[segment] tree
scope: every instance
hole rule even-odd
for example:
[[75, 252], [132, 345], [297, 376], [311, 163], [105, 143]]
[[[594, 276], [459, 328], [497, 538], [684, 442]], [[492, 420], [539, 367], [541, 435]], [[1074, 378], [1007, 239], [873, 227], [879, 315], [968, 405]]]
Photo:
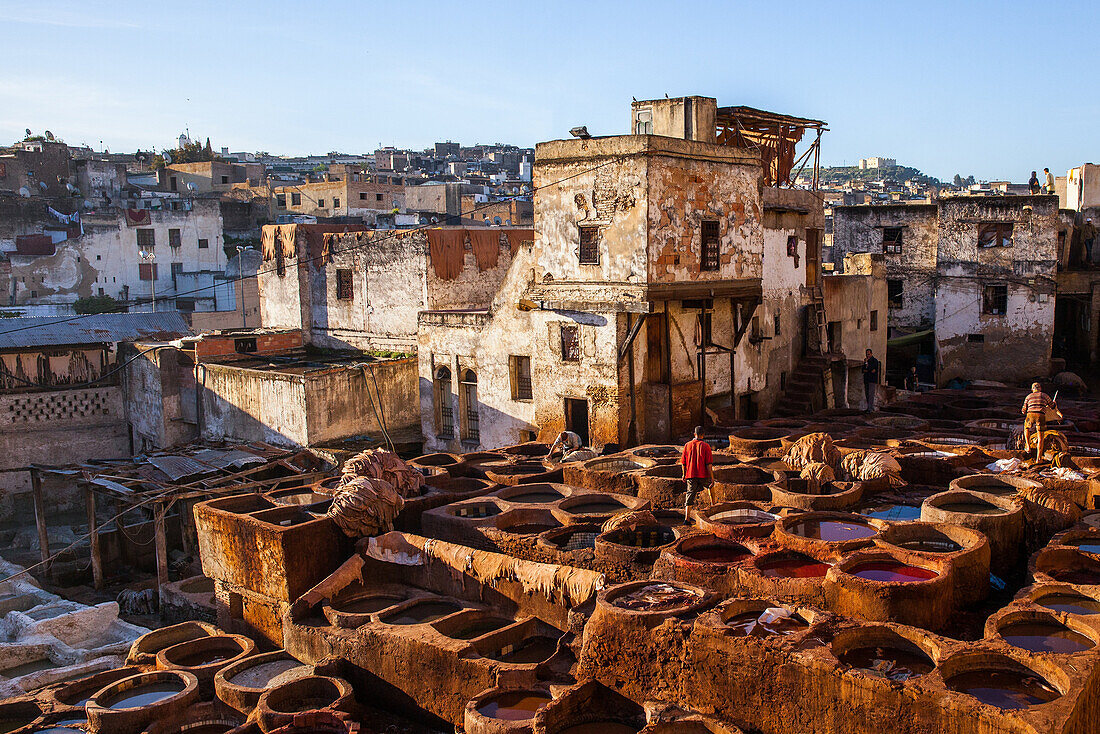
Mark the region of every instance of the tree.
[[94, 296], [78, 299], [74, 304], [74, 309], [76, 313], [81, 315], [90, 314], [98, 314], [114, 312], [118, 310], [120, 305], [118, 301], [112, 297], [107, 295]]
[[211, 143], [209, 137], [207, 137], [205, 142], [204, 153], [207, 157], [206, 160], [214, 160], [214, 155], [212, 149]]
[[[189, 143], [183, 147], [165, 151], [170, 155], [172, 163], [189, 163], [219, 160], [213, 153], [209, 138], [207, 138], [205, 146], [197, 141]], [[166, 164], [162, 153], [153, 158], [153, 168], [163, 168]]]
[[972, 186], [976, 184], [976, 180], [974, 176], [970, 175], [965, 179], [964, 183], [969, 186]]
[[953, 185], [956, 187], [961, 187], [963, 183], [963, 180], [960, 174], [956, 173], [953, 179]]

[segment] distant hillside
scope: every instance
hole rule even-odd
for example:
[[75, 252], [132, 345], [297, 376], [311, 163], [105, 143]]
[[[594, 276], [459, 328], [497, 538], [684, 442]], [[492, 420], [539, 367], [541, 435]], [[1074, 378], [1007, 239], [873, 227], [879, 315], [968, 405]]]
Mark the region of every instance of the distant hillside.
[[836, 185], [855, 180], [862, 181], [869, 181], [885, 179], [901, 183], [908, 180], [913, 180], [926, 185], [941, 187], [944, 183], [936, 178], [927, 175], [912, 167], [898, 165], [896, 166], [862, 170], [855, 166], [845, 167], [821, 167], [821, 179], [823, 184]]

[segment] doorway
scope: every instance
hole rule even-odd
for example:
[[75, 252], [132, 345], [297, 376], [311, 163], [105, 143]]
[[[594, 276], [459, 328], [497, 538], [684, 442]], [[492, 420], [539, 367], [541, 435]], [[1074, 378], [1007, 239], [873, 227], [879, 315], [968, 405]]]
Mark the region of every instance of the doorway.
[[586, 446], [590, 445], [589, 440], [589, 427], [588, 404], [586, 399], [565, 398], [564, 404], [566, 429], [575, 433], [581, 438], [582, 444]]

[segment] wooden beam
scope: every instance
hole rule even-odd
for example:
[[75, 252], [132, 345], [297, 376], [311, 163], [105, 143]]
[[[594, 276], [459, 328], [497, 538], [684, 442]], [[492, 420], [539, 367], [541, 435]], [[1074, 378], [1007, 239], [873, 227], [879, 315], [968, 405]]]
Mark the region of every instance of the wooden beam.
[[103, 568], [99, 533], [96, 515], [96, 506], [95, 493], [89, 486], [85, 484], [85, 492], [87, 519], [89, 528], [90, 554], [94, 585], [95, 590], [101, 590], [103, 586]]
[[751, 322], [753, 314], [760, 302], [760, 298], [754, 296], [740, 302], [741, 307], [740, 322], [735, 333], [732, 348], [735, 349], [740, 343]]
[[40, 558], [43, 565], [43, 574], [48, 573], [50, 566], [50, 557], [48, 531], [40, 470], [36, 467], [31, 467], [30, 471], [35, 517], [40, 547]]
[[165, 604], [165, 589], [169, 582], [166, 534], [165, 527], [165, 516], [167, 509], [165, 504], [157, 503], [154, 508], [155, 528], [155, 543], [158, 587], [158, 600], [160, 605]]
[[627, 313], [628, 332], [626, 340], [619, 351], [618, 358], [618, 362], [622, 363], [627, 354], [633, 352], [632, 345], [646, 319], [640, 317], [637, 322], [631, 323], [633, 314]]

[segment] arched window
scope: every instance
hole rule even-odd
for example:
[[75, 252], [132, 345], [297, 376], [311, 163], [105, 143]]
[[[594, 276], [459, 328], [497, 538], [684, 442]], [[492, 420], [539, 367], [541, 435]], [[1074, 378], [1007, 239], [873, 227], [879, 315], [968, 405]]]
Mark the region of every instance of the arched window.
[[479, 418], [477, 394], [477, 375], [471, 370], [465, 370], [462, 374], [460, 385], [460, 408], [462, 412], [462, 437], [463, 441], [479, 442], [480, 438], [479, 429]]
[[439, 437], [449, 439], [454, 438], [454, 425], [452, 401], [453, 400], [451, 374], [449, 367], [442, 366], [437, 369], [435, 376], [435, 401], [436, 423]]

